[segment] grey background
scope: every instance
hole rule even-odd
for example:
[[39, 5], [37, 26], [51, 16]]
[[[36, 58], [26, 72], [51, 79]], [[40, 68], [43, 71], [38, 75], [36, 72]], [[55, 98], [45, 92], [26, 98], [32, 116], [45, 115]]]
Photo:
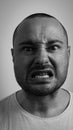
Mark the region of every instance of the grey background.
[[63, 87], [69, 89], [67, 90], [73, 91], [73, 0], [0, 0], [0, 100], [11, 94], [16, 91], [20, 89], [20, 88], [17, 83], [15, 79], [12, 60], [10, 49], [12, 48], [12, 38], [13, 32], [15, 28], [23, 18], [32, 13], [40, 12], [44, 12], [53, 15], [60, 20], [67, 30], [69, 38], [69, 43], [71, 47], [71, 53], [69, 69], [67, 79]]

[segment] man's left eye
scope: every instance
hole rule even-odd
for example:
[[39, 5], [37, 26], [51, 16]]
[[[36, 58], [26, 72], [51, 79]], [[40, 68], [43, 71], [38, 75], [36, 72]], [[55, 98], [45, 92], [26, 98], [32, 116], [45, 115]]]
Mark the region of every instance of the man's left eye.
[[57, 45], [55, 45], [51, 47], [52, 50], [56, 50], [60, 47]]
[[47, 48], [49, 49], [47, 50], [51, 51], [55, 51], [60, 48], [59, 47], [58, 45], [54, 45]]

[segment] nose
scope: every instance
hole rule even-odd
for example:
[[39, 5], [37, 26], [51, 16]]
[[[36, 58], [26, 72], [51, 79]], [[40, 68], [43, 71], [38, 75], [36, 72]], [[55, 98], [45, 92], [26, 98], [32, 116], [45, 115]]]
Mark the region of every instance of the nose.
[[35, 60], [35, 64], [37, 64], [44, 65], [49, 63], [50, 61], [47, 50], [43, 47], [41, 48], [40, 48], [36, 55]]

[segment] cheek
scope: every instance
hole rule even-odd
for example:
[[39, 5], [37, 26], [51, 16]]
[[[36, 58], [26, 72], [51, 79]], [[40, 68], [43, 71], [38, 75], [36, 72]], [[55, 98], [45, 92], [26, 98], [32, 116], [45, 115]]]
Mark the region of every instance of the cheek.
[[15, 57], [14, 66], [14, 67], [16, 74], [22, 77], [24, 75], [26, 75], [30, 64], [32, 60], [32, 58], [28, 57], [22, 57], [24, 56], [16, 58]]
[[68, 68], [68, 58], [67, 54], [64, 53], [58, 57], [57, 60], [57, 73], [60, 75], [58, 76], [62, 75], [60, 76], [65, 76], [67, 74]]

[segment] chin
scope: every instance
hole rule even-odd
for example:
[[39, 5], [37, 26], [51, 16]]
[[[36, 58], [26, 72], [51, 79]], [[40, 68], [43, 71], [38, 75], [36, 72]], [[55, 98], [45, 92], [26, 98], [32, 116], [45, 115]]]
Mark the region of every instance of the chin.
[[26, 86], [21, 88], [28, 94], [38, 96], [46, 96], [54, 94], [54, 93], [60, 88], [55, 85], [50, 84], [46, 83], [48, 84], [40, 84], [36, 85], [38, 84], [30, 85], [24, 85]]

